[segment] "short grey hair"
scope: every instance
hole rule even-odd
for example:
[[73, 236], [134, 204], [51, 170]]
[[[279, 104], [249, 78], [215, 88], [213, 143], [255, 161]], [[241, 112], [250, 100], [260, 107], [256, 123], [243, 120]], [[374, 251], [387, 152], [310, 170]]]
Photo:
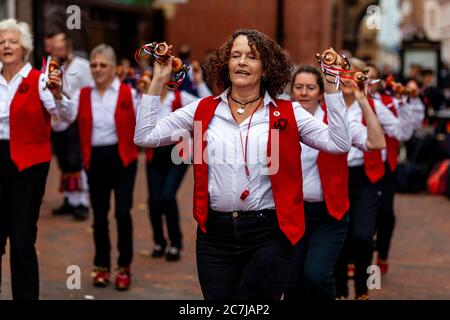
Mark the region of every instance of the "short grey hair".
[[349, 58], [349, 60], [352, 67], [352, 69], [358, 69], [363, 70], [367, 68], [368, 67], [366, 63], [362, 60], [358, 58], [354, 57]]
[[100, 44], [93, 48], [90, 55], [90, 60], [91, 60], [96, 56], [100, 54], [101, 54], [105, 55], [112, 65], [112, 66], [116, 66], [117, 61], [116, 56], [114, 50], [111, 46], [104, 44]]
[[5, 19], [0, 22], [0, 32], [15, 31], [19, 33], [19, 42], [25, 51], [24, 57], [23, 61], [27, 61], [29, 56], [33, 49], [33, 37], [31, 33], [30, 28], [28, 24], [24, 22], [19, 22], [15, 19], [9, 18], [11, 19]]

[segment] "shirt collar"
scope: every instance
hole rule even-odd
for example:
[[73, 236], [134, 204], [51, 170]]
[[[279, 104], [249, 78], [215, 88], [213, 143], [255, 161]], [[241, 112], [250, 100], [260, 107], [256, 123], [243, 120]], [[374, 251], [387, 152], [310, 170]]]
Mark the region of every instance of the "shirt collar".
[[18, 73], [22, 78], [26, 78], [31, 70], [32, 70], [31, 64], [30, 63], [26, 63]]
[[[274, 100], [272, 98], [268, 93], [269, 92], [265, 91], [264, 98], [264, 106], [268, 105], [271, 103], [276, 107], [278, 107]], [[228, 104], [228, 100], [227, 98], [229, 93], [231, 89], [229, 88], [226, 89], [226, 90], [219, 95], [214, 98], [215, 99], [220, 99], [224, 102]]]
[[[20, 70], [19, 72], [15, 74], [13, 78], [10, 80], [14, 81], [19, 77], [23, 79], [25, 79], [28, 75], [32, 69], [31, 65], [30, 63], [26, 63]], [[6, 80], [4, 80], [4, 77], [0, 74], [2, 81], [3, 82], [6, 84]], [[4, 65], [0, 64], [0, 73], [2, 70], [3, 66]]]
[[114, 90], [114, 91], [118, 91], [120, 86], [120, 82], [118, 78], [116, 77], [113, 81], [111, 85], [110, 84], [110, 88]]
[[[121, 84], [119, 79], [116, 77], [115, 77], [112, 83], [108, 86], [107, 90], [111, 90], [110, 89], [116, 92], [119, 90], [120, 84]], [[96, 91], [96, 88], [95, 89]]]
[[323, 119], [324, 113], [324, 112], [320, 104], [319, 104], [314, 114], [314, 117], [321, 120], [322, 117]]

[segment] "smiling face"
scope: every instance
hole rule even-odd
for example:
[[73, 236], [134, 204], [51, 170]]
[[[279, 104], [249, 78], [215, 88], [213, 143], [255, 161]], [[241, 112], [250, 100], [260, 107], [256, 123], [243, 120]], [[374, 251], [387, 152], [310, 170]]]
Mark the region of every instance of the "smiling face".
[[239, 35], [234, 41], [231, 50], [228, 65], [230, 80], [233, 88], [257, 88], [259, 92], [262, 76], [264, 75], [262, 61], [260, 60], [260, 56], [256, 49], [252, 49], [249, 45], [247, 36], [243, 35]]
[[5, 65], [13, 65], [22, 63], [24, 59], [25, 54], [25, 50], [20, 43], [19, 39], [20, 35], [18, 31], [2, 31], [0, 34], [0, 61]]
[[100, 53], [92, 57], [90, 62], [91, 68], [91, 72], [94, 80], [97, 87], [103, 87], [107, 85], [113, 81], [115, 76], [115, 67], [107, 57], [105, 54]]
[[296, 75], [293, 85], [292, 90], [292, 100], [298, 102], [306, 109], [310, 111], [315, 110], [319, 103], [321, 95], [321, 91], [315, 75], [311, 73], [302, 72]]

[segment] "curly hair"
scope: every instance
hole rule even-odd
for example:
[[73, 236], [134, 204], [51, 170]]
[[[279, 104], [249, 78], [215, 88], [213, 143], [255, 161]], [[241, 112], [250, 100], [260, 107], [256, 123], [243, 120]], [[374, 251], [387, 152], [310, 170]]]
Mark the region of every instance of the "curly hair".
[[294, 68], [289, 54], [274, 41], [264, 34], [256, 30], [244, 29], [239, 29], [232, 34], [231, 38], [214, 52], [208, 60], [205, 66], [205, 73], [207, 78], [222, 91], [231, 86], [228, 65], [231, 49], [235, 40], [238, 36], [243, 35], [247, 37], [251, 49], [259, 53], [265, 75], [261, 82], [261, 91], [267, 90], [271, 97], [276, 97], [283, 93], [284, 89], [291, 79], [291, 72]]

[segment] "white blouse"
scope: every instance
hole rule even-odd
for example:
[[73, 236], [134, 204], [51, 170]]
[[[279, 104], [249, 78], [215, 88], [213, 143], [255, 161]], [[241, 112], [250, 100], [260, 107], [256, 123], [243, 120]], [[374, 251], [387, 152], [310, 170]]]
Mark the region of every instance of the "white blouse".
[[[248, 138], [248, 166], [250, 173], [250, 180], [245, 174], [241, 136], [245, 142], [249, 121], [249, 117], [238, 125], [232, 116], [227, 100], [229, 89], [216, 98], [220, 101], [206, 133], [207, 148], [209, 205], [213, 210], [226, 212], [238, 210], [243, 211], [269, 209], [275, 208], [271, 187], [270, 179], [267, 173], [267, 148], [269, 129], [269, 104], [273, 103], [277, 107], [274, 101], [266, 92], [263, 101], [264, 107], [254, 113]], [[143, 95], [142, 100], [139, 106], [135, 135], [135, 143], [144, 147], [155, 147], [172, 144], [179, 139], [180, 130], [192, 134], [194, 128], [194, 115], [199, 101], [194, 102], [167, 115], [158, 121], [158, 115], [160, 107], [160, 96]], [[327, 95], [330, 100], [328, 107], [328, 116], [329, 126], [318, 120], [301, 107], [299, 103], [292, 103], [301, 141], [309, 146], [330, 152], [340, 153], [349, 151], [351, 140], [346, 108], [342, 108], [343, 98], [342, 93]], [[251, 192], [243, 202], [240, 198], [241, 194], [247, 187]]]
[[[389, 136], [395, 138], [400, 141], [405, 141], [409, 139], [413, 132], [413, 127], [411, 124], [411, 106], [408, 104], [398, 110], [398, 118], [379, 100], [374, 100], [375, 108], [375, 112], [381, 126], [385, 133]], [[348, 163], [349, 167], [360, 166], [364, 164], [364, 152], [353, 146], [348, 153]], [[348, 109], [349, 121], [355, 121], [362, 123], [363, 114], [361, 109], [357, 103], [356, 99]], [[385, 161], [386, 158], [386, 149], [382, 149], [382, 156]]]
[[[0, 72], [0, 140], [10, 140], [10, 107], [17, 91], [24, 78], [28, 76], [32, 68], [31, 64], [27, 63], [8, 83]], [[55, 100], [50, 90], [43, 88], [44, 75], [42, 73], [39, 78], [39, 97], [45, 108], [50, 115], [57, 118], [61, 121], [69, 121], [72, 117], [73, 109], [71, 105], [65, 97], [60, 101]], [[27, 121], [32, 121], [32, 119], [24, 119], [24, 126]]]
[[[303, 192], [304, 200], [310, 202], [319, 202], [324, 201], [323, 191], [317, 163], [317, 159], [319, 152], [319, 150], [310, 147], [302, 143], [301, 142], [302, 151], [301, 155], [302, 163], [303, 187]], [[358, 121], [349, 121], [352, 144], [355, 147], [363, 151], [367, 151], [367, 147], [366, 143], [367, 139], [367, 128]], [[320, 121], [323, 121], [324, 116], [324, 112], [320, 106], [319, 106], [313, 116]], [[334, 102], [329, 100], [329, 96], [325, 95], [325, 100], [327, 105]], [[344, 104], [340, 107], [345, 108]]]

